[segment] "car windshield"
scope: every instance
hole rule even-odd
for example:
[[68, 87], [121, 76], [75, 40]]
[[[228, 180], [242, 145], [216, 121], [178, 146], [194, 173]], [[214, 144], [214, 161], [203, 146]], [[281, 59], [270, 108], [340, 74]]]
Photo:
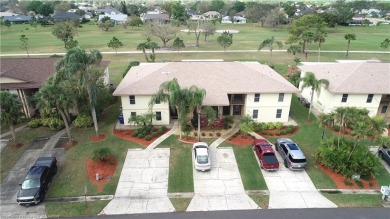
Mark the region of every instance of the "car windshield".
[[22, 189], [33, 189], [38, 188], [40, 187], [40, 183], [39, 179], [28, 179], [24, 181], [22, 185]]
[[199, 164], [207, 164], [208, 162], [208, 156], [204, 155], [200, 155], [202, 156], [197, 156], [197, 160]]
[[299, 150], [299, 149], [296, 144], [287, 144], [287, 146], [288, 146], [290, 150]]

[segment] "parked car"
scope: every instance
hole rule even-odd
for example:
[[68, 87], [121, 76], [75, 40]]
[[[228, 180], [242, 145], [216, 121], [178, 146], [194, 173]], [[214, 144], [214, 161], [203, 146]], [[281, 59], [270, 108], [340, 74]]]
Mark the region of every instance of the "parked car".
[[204, 142], [198, 142], [193, 145], [193, 147], [195, 160], [194, 162], [194, 166], [196, 170], [204, 171], [212, 169], [211, 168], [211, 163], [209, 149], [208, 144]]
[[44, 200], [47, 191], [51, 183], [53, 177], [57, 172], [56, 157], [40, 157], [30, 169], [27, 174], [22, 184], [20, 184], [21, 187], [17, 194], [17, 204], [22, 205], [28, 206], [34, 204], [38, 204]]
[[285, 167], [286, 167], [292, 170], [302, 170], [306, 168], [307, 162], [306, 158], [299, 146], [290, 139], [286, 138], [279, 138], [281, 139], [277, 139], [277, 141], [275, 144], [276, 149], [280, 154], [282, 156]]
[[260, 167], [265, 170], [271, 171], [275, 171], [279, 169], [279, 162], [276, 157], [273, 149], [271, 144], [265, 139], [255, 139], [253, 143], [253, 149], [260, 162]]
[[390, 164], [390, 151], [388, 147], [387, 146], [383, 146], [379, 152], [378, 154], [380, 158], [382, 158], [389, 166]]

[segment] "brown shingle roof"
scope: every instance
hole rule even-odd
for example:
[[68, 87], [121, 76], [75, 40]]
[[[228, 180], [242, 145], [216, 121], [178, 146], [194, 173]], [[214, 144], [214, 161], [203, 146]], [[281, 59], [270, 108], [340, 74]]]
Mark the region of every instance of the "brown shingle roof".
[[353, 63], [323, 64], [298, 66], [303, 72], [313, 72], [318, 79], [327, 79], [330, 83], [328, 88], [329, 92], [338, 93], [372, 94], [390, 94], [390, 63], [355, 62]]
[[253, 62], [172, 62], [168, 63], [163, 63], [143, 64], [132, 68], [121, 82], [115, 91], [113, 96], [134, 95], [152, 95], [158, 91], [160, 84], [167, 81], [177, 78], [182, 88], [194, 85], [205, 89], [207, 93], [203, 104], [208, 105], [229, 105], [227, 94], [258, 93], [297, 93], [299, 90], [268, 66]]

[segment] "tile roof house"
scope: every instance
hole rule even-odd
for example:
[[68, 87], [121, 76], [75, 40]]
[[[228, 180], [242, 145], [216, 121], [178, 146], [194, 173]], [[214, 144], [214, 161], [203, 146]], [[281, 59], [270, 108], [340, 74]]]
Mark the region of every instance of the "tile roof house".
[[[328, 89], [322, 88], [319, 97], [316, 93], [313, 98], [313, 107], [319, 111], [325, 113], [329, 113], [337, 107], [352, 107], [365, 108], [370, 111], [369, 116], [381, 115], [390, 123], [390, 63], [385, 63], [370, 61], [351, 61], [353, 62], [331, 63], [322, 63], [299, 66], [299, 69], [302, 71], [301, 78], [308, 72], [313, 72], [317, 79], [327, 79], [330, 83]], [[311, 93], [311, 89], [304, 89], [301, 94], [305, 99], [310, 100]]]
[[[34, 107], [29, 103], [29, 99], [39, 90], [50, 76], [54, 75], [55, 69], [54, 70], [55, 63], [60, 59], [56, 58], [19, 58], [15, 59], [9, 58], [2, 58], [0, 61], [0, 86], [1, 90], [7, 90], [10, 92], [18, 95], [22, 103], [24, 115], [27, 117], [33, 116], [34, 112]], [[100, 66], [105, 69], [105, 74], [104, 78], [105, 84], [108, 84], [108, 73], [109, 75], [108, 69], [109, 61], [102, 61]]]
[[67, 20], [81, 20], [82, 18], [83, 17], [73, 12], [59, 12], [55, 14], [51, 17], [56, 21]]
[[[159, 63], [147, 63], [131, 68], [112, 95], [121, 97], [124, 122], [125, 125], [129, 125], [128, 120], [131, 116], [143, 114], [149, 111], [149, 102], [152, 95], [156, 93], [163, 82], [176, 78], [182, 88], [194, 85], [206, 90], [206, 94], [203, 105], [211, 106], [217, 111], [219, 116], [224, 115], [250, 115], [254, 120], [264, 122], [287, 122], [289, 114], [292, 94], [300, 91], [267, 65], [263, 65], [256, 62], [227, 62], [205, 61], [185, 61], [181, 62]], [[165, 125], [170, 123], [170, 120], [176, 113], [171, 111], [168, 103], [160, 103], [154, 105], [153, 112], [159, 115], [159, 120], [154, 119], [153, 123], [157, 125]]]
[[221, 23], [233, 23], [234, 21], [234, 24], [245, 24], [246, 22], [246, 18], [239, 16], [233, 16], [233, 20], [232, 17], [228, 16], [224, 16], [221, 21]]
[[147, 13], [145, 14], [141, 14], [140, 19], [145, 23], [150, 22], [154, 22], [160, 24], [166, 23], [169, 22], [170, 19], [168, 14], [161, 14], [151, 13]]
[[10, 21], [10, 22], [15, 24], [18, 23], [29, 23], [31, 20], [32, 19], [31, 16], [19, 15], [15, 16], [3, 16], [2, 19], [4, 21]]

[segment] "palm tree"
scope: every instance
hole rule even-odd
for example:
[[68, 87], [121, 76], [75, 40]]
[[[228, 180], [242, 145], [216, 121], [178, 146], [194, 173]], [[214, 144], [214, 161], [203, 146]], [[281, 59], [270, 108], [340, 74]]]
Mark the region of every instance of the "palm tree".
[[344, 37], [346, 41], [347, 40], [348, 41], [347, 45], [346, 58], [348, 58], [349, 51], [350, 45], [351, 40], [356, 40], [356, 36], [353, 32], [352, 35], [350, 32], [348, 35], [347, 33]]
[[323, 113], [318, 116], [319, 126], [321, 128], [323, 128], [322, 135], [322, 139], [326, 138], [326, 132], [325, 134], [326, 127], [328, 127], [332, 125], [333, 119], [331, 114], [325, 114]]
[[[200, 141], [200, 114], [203, 107], [204, 112], [205, 111], [206, 111], [209, 122], [210, 123], [214, 121], [216, 117], [216, 114], [214, 110], [209, 106], [202, 106], [204, 98], [206, 94], [206, 90], [202, 88], [199, 88], [195, 86], [191, 86], [189, 89], [191, 97], [190, 100], [189, 106], [194, 106], [196, 107], [196, 111], [198, 115], [197, 120], [198, 118], [198, 132], [197, 130], [198, 141]], [[190, 111], [193, 111], [191, 108]]]
[[380, 149], [384, 146], [386, 145], [390, 145], [390, 136], [380, 136], [376, 141], [376, 143], [380, 144], [379, 145], [378, 149], [376, 153], [376, 154], [379, 153]]
[[[155, 62], [156, 55], [155, 54], [155, 49], [159, 49], [160, 48], [156, 42], [150, 41], [152, 40], [148, 37], [146, 42], [141, 43], [137, 45], [137, 50], [142, 50], [144, 55], [147, 62]], [[146, 49], [148, 49], [152, 52], [151, 53], [148, 58], [146, 53]]]
[[356, 124], [355, 122], [352, 128], [353, 128], [352, 135], [356, 140], [353, 148], [350, 153], [348, 157], [348, 161], [349, 160], [352, 154], [358, 145], [359, 142], [361, 138], [363, 138], [367, 136], [369, 132], [369, 128], [367, 125], [369, 118], [368, 116], [360, 115], [356, 118]]
[[309, 110], [308, 119], [310, 119], [310, 115], [312, 110], [313, 101], [314, 93], [315, 91], [319, 97], [321, 91], [321, 87], [323, 86], [327, 89], [329, 85], [329, 81], [325, 79], [320, 79], [318, 80], [312, 72], [307, 72], [301, 81], [303, 82], [301, 89], [303, 90], [305, 88], [311, 88], [311, 95], [310, 106]]
[[189, 112], [189, 105], [191, 96], [189, 90], [190, 89], [182, 89], [179, 84], [176, 78], [172, 79], [174, 80], [167, 81], [161, 84], [158, 91], [152, 96], [149, 105], [152, 108], [154, 104], [158, 101], [163, 102], [168, 102], [172, 110], [176, 110], [178, 114], [178, 119], [180, 134], [180, 140], [182, 136], [180, 125], [186, 121], [186, 116]]
[[22, 110], [22, 105], [17, 95], [15, 94], [11, 94], [10, 92], [6, 91], [0, 91], [0, 110], [1, 114], [0, 119], [1, 124], [10, 126], [11, 133], [13, 140], [14, 143], [16, 143], [16, 139], [15, 126], [20, 120], [20, 119], [23, 115]]
[[51, 112], [53, 108], [57, 110], [60, 114], [62, 118], [66, 128], [67, 134], [69, 138], [69, 142], [73, 142], [72, 141], [70, 130], [68, 123], [68, 120], [66, 114], [67, 109], [71, 106], [73, 102], [71, 98], [71, 94], [64, 89], [61, 85], [57, 85], [53, 83], [53, 78], [50, 78], [47, 83], [43, 86], [35, 96], [38, 100], [37, 105], [41, 110]]
[[88, 96], [89, 102], [90, 107], [95, 129], [96, 134], [98, 137], [98, 127], [95, 107], [97, 98], [96, 93], [97, 87], [96, 85], [98, 74], [102, 72], [98, 65], [102, 59], [102, 55], [99, 50], [93, 49], [88, 53], [83, 49], [78, 46], [73, 48], [69, 50], [63, 58], [56, 63], [57, 77], [62, 78], [71, 78], [74, 74], [78, 75], [80, 81], [80, 85], [86, 88]]
[[385, 120], [384, 121], [383, 117], [375, 116], [373, 117], [371, 117], [369, 121], [370, 121], [369, 124], [371, 139], [369, 144], [368, 147], [367, 154], [369, 151], [370, 147], [374, 141], [376, 139], [380, 137], [387, 126]]
[[272, 56], [273, 46], [275, 42], [279, 49], [281, 49], [283, 45], [284, 44], [280, 41], [276, 41], [273, 35], [271, 38], [266, 39], [260, 43], [259, 47], [259, 51], [265, 47], [269, 47], [270, 52], [270, 56], [269, 63], [270, 65], [272, 61]]
[[339, 149], [340, 139], [341, 131], [345, 124], [348, 108], [344, 107], [340, 107], [336, 108], [334, 115], [336, 119], [340, 126], [339, 130], [338, 139], [338, 147]]
[[288, 53], [292, 53], [295, 59], [296, 52], [297, 53], [301, 52], [302, 47], [299, 45], [290, 45], [287, 50]]
[[320, 62], [320, 56], [322, 42], [323, 43], [325, 42], [325, 38], [327, 35], [328, 34], [324, 31], [317, 31], [315, 35], [314, 36], [314, 42], [318, 42], [318, 62]]
[[302, 36], [302, 41], [303, 49], [302, 49], [305, 54], [305, 60], [307, 60], [307, 54], [308, 54], [307, 50], [308, 44], [309, 44], [313, 41], [314, 37], [314, 33], [310, 31], [306, 31], [302, 34], [301, 38]]

